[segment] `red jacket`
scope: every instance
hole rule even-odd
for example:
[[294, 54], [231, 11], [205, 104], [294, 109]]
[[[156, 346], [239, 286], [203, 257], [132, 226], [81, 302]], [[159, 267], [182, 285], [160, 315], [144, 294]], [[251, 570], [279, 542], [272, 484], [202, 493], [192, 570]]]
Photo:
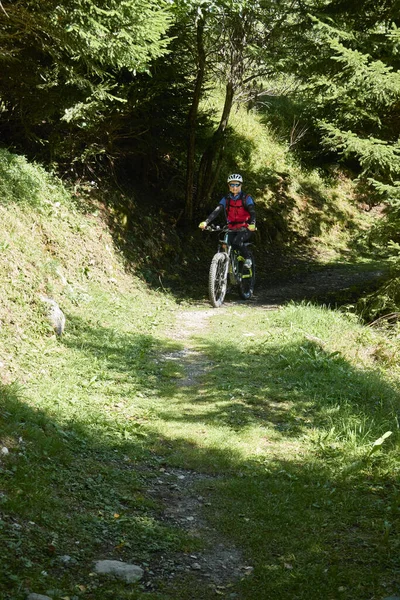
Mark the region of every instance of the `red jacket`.
[[237, 198], [230, 196], [224, 198], [220, 203], [225, 204], [226, 219], [229, 229], [239, 229], [243, 227], [247, 228], [251, 219], [251, 214], [247, 207], [248, 204], [254, 208], [254, 203], [250, 195], [246, 195], [242, 192]]
[[256, 220], [255, 205], [251, 196], [242, 192], [236, 196], [229, 195], [223, 198], [218, 205], [206, 220], [206, 224], [210, 223], [224, 210], [229, 229], [235, 230], [243, 227], [247, 228], [249, 224], [255, 224]]

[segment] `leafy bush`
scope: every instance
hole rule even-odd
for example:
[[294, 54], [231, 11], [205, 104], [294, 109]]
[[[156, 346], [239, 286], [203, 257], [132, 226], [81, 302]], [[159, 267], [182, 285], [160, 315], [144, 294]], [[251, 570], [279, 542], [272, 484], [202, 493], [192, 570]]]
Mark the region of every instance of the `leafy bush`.
[[68, 196], [65, 190], [55, 177], [50, 175], [41, 166], [28, 162], [25, 157], [10, 153], [9, 151], [0, 148], [0, 196], [3, 203], [18, 202], [16, 203], [29, 205], [36, 207], [43, 205], [48, 201], [53, 203], [58, 201], [66, 203]]

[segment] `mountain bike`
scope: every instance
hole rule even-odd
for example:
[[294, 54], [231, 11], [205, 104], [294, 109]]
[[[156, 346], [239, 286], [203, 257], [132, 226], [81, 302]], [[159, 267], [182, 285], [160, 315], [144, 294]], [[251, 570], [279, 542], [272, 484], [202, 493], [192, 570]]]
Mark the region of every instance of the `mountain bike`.
[[[226, 227], [208, 225], [204, 230], [207, 231], [219, 232], [223, 236], [219, 240], [217, 253], [213, 256], [210, 266], [208, 291], [211, 304], [217, 308], [221, 306], [225, 298], [226, 294], [231, 288], [236, 286], [239, 294], [242, 299], [247, 300], [251, 298], [253, 294], [255, 282], [255, 265], [254, 256], [249, 249], [249, 257], [253, 265], [248, 269], [243, 266], [245, 260], [238, 250], [232, 248], [231, 239], [233, 232]], [[247, 241], [246, 246], [252, 245]], [[236, 233], [241, 230], [233, 230]]]

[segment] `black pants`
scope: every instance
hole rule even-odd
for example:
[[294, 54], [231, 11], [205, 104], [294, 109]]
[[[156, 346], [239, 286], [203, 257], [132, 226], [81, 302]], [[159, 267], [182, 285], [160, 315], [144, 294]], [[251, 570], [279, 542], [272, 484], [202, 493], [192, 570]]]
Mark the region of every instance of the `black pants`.
[[229, 232], [229, 240], [233, 248], [239, 251], [242, 256], [246, 259], [250, 257], [249, 251], [247, 246], [244, 244], [249, 241], [252, 236], [252, 232], [247, 229], [237, 231], [233, 230]]

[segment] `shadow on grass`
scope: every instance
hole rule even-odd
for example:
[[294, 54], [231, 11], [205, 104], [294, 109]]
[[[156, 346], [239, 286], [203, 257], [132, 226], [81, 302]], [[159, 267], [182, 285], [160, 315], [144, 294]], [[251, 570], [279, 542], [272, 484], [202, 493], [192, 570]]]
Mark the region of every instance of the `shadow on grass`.
[[[365, 446], [364, 457], [374, 441], [389, 429], [397, 430], [396, 419], [400, 398], [398, 389], [385, 381], [378, 371], [356, 369], [341, 355], [327, 352], [318, 342], [305, 342], [261, 346], [252, 353], [238, 351], [236, 346], [216, 343], [203, 346], [210, 361], [207, 373], [200, 376], [197, 385], [178, 390], [172, 387], [164, 396], [170, 409], [161, 407], [157, 414], [167, 423], [176, 422], [178, 426], [191, 423], [190, 436], [197, 427], [199, 444], [190, 443], [177, 432], [168, 443], [168, 461], [201, 470], [225, 473], [225, 477], [214, 482], [211, 494], [213, 498], [208, 516], [215, 528], [234, 540], [254, 567], [254, 573], [235, 589], [241, 599], [269, 599], [273, 597], [302, 599], [341, 598], [351, 599], [380, 598], [398, 592], [397, 563], [400, 489], [397, 470], [387, 466], [379, 470], [380, 458], [376, 457], [375, 468], [366, 460], [351, 468], [361, 446]], [[240, 446], [252, 428], [260, 429], [251, 458], [245, 458]], [[213, 433], [217, 428], [225, 431], [223, 442], [227, 448], [225, 455], [216, 451]], [[314, 432], [314, 446], [305, 448], [303, 440]], [[385, 449], [394, 449], [399, 439], [393, 439]], [[191, 370], [190, 356], [185, 367]], [[232, 444], [225, 444], [230, 435]]]
[[[173, 420], [226, 426], [238, 431], [256, 424], [276, 429], [288, 437], [298, 437], [312, 428], [325, 431], [327, 427], [336, 427], [337, 435], [343, 438], [356, 436], [359, 443], [372, 442], [383, 433], [382, 428], [393, 429], [396, 425], [396, 417], [400, 399], [399, 390], [385, 381], [377, 370], [363, 370], [355, 368], [340, 353], [328, 353], [318, 341], [306, 340], [294, 343], [270, 344], [266, 338], [265, 343], [240, 351], [235, 344], [220, 345], [216, 343], [203, 346], [210, 361], [209, 371], [201, 380], [200, 387], [187, 386], [179, 395], [178, 402], [187, 405], [190, 401], [196, 409], [182, 413], [175, 409], [171, 411], [161, 407], [161, 417], [167, 421]], [[177, 392], [171, 388], [171, 400]], [[185, 367], [190, 370], [190, 356]]]
[[32, 407], [16, 386], [0, 386], [0, 446], [9, 450], [6, 456], [3, 452], [0, 461], [0, 524], [1, 554], [0, 596], [4, 600], [25, 600], [28, 592], [47, 594], [47, 590], [56, 590], [58, 597], [84, 592], [86, 597], [93, 599], [124, 598], [139, 598], [139, 589], [114, 580], [100, 581], [91, 574], [96, 560], [105, 559], [121, 560], [140, 565], [161, 554], [175, 553], [191, 547], [187, 534], [163, 522], [159, 515], [160, 510], [146, 490], [158, 475], [160, 459], [152, 453], [153, 437], [133, 428], [125, 441], [99, 424], [98, 430], [76, 419], [64, 425], [46, 412]]
[[[226, 426], [237, 432], [256, 424], [273, 428], [287, 437], [297, 437], [312, 429], [323, 430], [334, 427], [340, 440], [357, 438], [357, 444], [374, 442], [385, 430], [395, 428], [400, 396], [399, 389], [385, 380], [377, 369], [357, 369], [338, 352], [327, 352], [323, 341], [305, 338], [299, 341], [284, 341], [280, 344], [271, 343], [266, 335], [264, 341], [242, 347], [236, 343], [206, 343], [200, 340], [206, 361], [196, 368], [197, 356], [182, 349], [182, 345], [176, 341], [160, 341], [150, 335], [121, 335], [106, 327], [93, 328], [81, 319], [73, 318], [72, 333], [62, 341], [65, 346], [77, 349], [97, 362], [95, 371], [99, 374], [93, 386], [109, 381], [113, 384], [106, 388], [107, 397], [135, 398], [136, 393], [154, 399], [148, 404], [152, 414], [166, 422], [199, 423], [205, 425]], [[87, 376], [87, 365], [83, 363], [82, 377]], [[188, 372], [194, 376], [180, 386], [180, 380], [186, 381]], [[146, 401], [142, 400], [141, 411]]]
[[[139, 389], [145, 397], [137, 412], [112, 415], [112, 402], [94, 406], [99, 391], [95, 383], [83, 392], [90, 397], [85, 409], [96, 413], [94, 421], [82, 414], [73, 418], [62, 414], [60, 404], [55, 412], [34, 409], [17, 387], [0, 387], [1, 445], [10, 449], [1, 459], [2, 484], [0, 502], [3, 548], [0, 587], [4, 600], [19, 600], [26, 597], [25, 588], [41, 593], [57, 587], [63, 597], [74, 592], [77, 580], [84, 585], [86, 598], [153, 598], [138, 587], [135, 592], [116, 582], [100, 584], [88, 575], [96, 558], [109, 558], [144, 564], [160, 554], [189, 551], [193, 546], [186, 534], [166, 526], [147, 491], [162, 468], [172, 465], [224, 475], [207, 482], [208, 517], [216, 530], [234, 542], [255, 571], [228, 591], [243, 599], [297, 598], [301, 600], [380, 598], [396, 591], [399, 508], [400, 493], [395, 472], [383, 474], [359, 471], [348, 476], [333, 468], [330, 459], [338, 456], [321, 450], [292, 453], [289, 445], [313, 428], [325, 431], [330, 424], [340, 429], [341, 418], [353, 425], [359, 439], [370, 441], [391, 424], [399, 393], [376, 373], [354, 369], [342, 356], [328, 353], [316, 342], [259, 345], [251, 354], [232, 345], [214, 343], [203, 346], [209, 360], [196, 385], [176, 386], [180, 377], [172, 377], [161, 356], [179, 350], [179, 344], [158, 341], [150, 335], [121, 337], [107, 327], [92, 327], [81, 319], [75, 319], [72, 333], [61, 343], [83, 356], [81, 371], [76, 374], [79, 381], [88, 380], [91, 363], [113, 385], [105, 391], [127, 408], [139, 400], [131, 394]], [[173, 429], [176, 422], [201, 427], [206, 433], [218, 427], [238, 435], [256, 425], [266, 430], [259, 440], [264, 446], [262, 454], [248, 458], [234, 445], [218, 447], [215, 439], [187, 434], [159, 434], [146, 410], [146, 396], [153, 399], [151, 413]], [[154, 598], [162, 600], [217, 598], [222, 590], [211, 590], [206, 580], [200, 578], [187, 587], [184, 575], [165, 585]], [[273, 441], [289, 444], [286, 458], [274, 453]], [[193, 359], [182, 354], [179, 366], [182, 376]], [[75, 568], [67, 570], [59, 559], [69, 554]], [[111, 419], [119, 423], [110, 428], [103, 425]], [[60, 372], [58, 385], [68, 385]]]

